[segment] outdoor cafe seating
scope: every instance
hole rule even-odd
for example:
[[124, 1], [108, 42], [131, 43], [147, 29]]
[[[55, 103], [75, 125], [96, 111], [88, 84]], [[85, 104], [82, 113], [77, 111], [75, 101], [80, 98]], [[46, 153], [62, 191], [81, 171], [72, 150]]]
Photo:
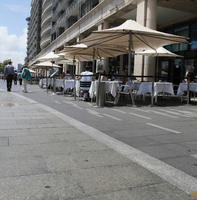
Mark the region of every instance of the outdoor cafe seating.
[[[142, 98], [145, 103], [145, 97], [148, 96], [154, 99], [154, 103], [158, 104], [158, 97], [162, 98], [167, 95], [169, 98], [174, 97], [183, 101], [184, 97], [187, 97], [187, 90], [191, 91], [195, 95], [197, 92], [197, 83], [193, 82], [190, 83], [188, 89], [188, 84], [185, 82], [179, 84], [177, 92], [173, 89], [173, 83], [164, 81], [153, 82], [143, 81], [145, 82], [135, 81], [128, 81], [124, 83], [120, 80], [113, 80], [115, 81], [108, 80], [103, 82], [105, 86], [105, 100], [108, 101], [110, 100], [114, 105], [118, 105], [120, 99], [124, 99], [129, 100], [130, 104], [134, 104], [139, 101], [139, 97], [143, 97]], [[85, 82], [78, 80], [70, 79], [72, 80], [58, 79], [48, 79], [48, 86], [54, 86], [62, 89], [64, 94], [67, 94], [70, 90], [73, 97], [75, 95], [81, 97], [81, 90], [85, 89], [89, 94], [92, 101], [96, 99], [97, 95], [99, 82], [98, 80], [94, 80], [90, 82]], [[46, 86], [47, 82], [46, 78], [39, 80], [40, 87]]]

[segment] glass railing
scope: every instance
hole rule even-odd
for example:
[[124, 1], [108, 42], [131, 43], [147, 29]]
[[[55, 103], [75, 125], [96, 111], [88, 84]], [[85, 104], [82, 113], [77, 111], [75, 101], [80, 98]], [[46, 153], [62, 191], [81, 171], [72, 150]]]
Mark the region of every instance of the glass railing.
[[40, 44], [41, 46], [42, 47], [48, 43], [50, 43], [51, 39], [50, 35], [49, 37], [42, 39]]
[[42, 26], [49, 20], [50, 20], [51, 17], [52, 19], [52, 14], [49, 14], [48, 17], [47, 17], [42, 21], [41, 26]]
[[42, 36], [46, 33], [51, 30], [51, 25], [50, 24], [44, 28], [43, 29], [41, 32], [41, 36]]
[[51, 1], [47, 6], [43, 9], [42, 16], [47, 12], [47, 10], [51, 8], [53, 4], [52, 3]]

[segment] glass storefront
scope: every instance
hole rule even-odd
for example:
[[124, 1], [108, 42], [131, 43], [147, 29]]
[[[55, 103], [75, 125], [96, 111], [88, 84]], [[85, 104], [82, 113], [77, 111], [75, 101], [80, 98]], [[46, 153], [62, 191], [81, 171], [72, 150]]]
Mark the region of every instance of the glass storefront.
[[196, 20], [192, 21], [191, 21], [184, 24], [180, 24], [174, 25], [163, 30], [161, 30], [165, 32], [183, 36], [187, 37], [191, 40], [189, 44], [181, 44], [169, 45], [165, 47], [170, 51], [180, 55], [184, 57], [182, 58], [170, 58], [160, 57], [159, 60], [159, 70], [158, 76], [159, 76], [163, 77], [166, 81], [170, 81], [174, 83], [174, 84], [178, 84], [184, 80], [185, 73], [187, 72], [188, 68], [188, 66], [193, 66], [195, 69], [196, 75], [197, 73], [197, 24]]

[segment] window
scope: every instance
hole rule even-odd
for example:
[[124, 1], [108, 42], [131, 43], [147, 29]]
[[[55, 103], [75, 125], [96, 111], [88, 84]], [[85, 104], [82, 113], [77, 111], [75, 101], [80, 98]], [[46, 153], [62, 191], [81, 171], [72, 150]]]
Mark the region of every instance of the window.
[[[173, 28], [172, 28], [165, 30], [165, 32], [181, 36], [189, 37], [189, 26], [187, 25], [188, 26], [184, 26]], [[168, 51], [176, 52], [183, 51], [187, 51], [189, 46], [187, 45], [189, 44], [180, 43], [182, 44], [178, 44], [170, 45], [166, 46], [166, 49], [170, 50]]]
[[[182, 27], [177, 28], [174, 30], [174, 34], [182, 36], [189, 37], [189, 26], [184, 26]], [[181, 44], [177, 44], [174, 46], [174, 50], [175, 52], [178, 51], [184, 51], [188, 50], [188, 44], [184, 44], [182, 42]]]
[[197, 50], [197, 23], [195, 23], [191, 25], [191, 50]]

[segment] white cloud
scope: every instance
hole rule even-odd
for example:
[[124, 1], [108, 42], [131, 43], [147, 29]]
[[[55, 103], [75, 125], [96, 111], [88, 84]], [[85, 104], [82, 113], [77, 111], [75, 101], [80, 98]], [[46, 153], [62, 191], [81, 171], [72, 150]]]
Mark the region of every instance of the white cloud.
[[10, 58], [13, 62], [14, 65], [17, 66], [17, 64], [22, 63], [22, 64], [24, 63], [24, 59], [26, 56], [26, 47], [27, 33], [27, 29], [24, 29], [23, 33], [22, 35], [18, 37], [15, 35], [14, 34], [12, 35], [8, 33], [8, 28], [3, 26], [0, 26], [0, 62], [2, 62], [2, 61]]

